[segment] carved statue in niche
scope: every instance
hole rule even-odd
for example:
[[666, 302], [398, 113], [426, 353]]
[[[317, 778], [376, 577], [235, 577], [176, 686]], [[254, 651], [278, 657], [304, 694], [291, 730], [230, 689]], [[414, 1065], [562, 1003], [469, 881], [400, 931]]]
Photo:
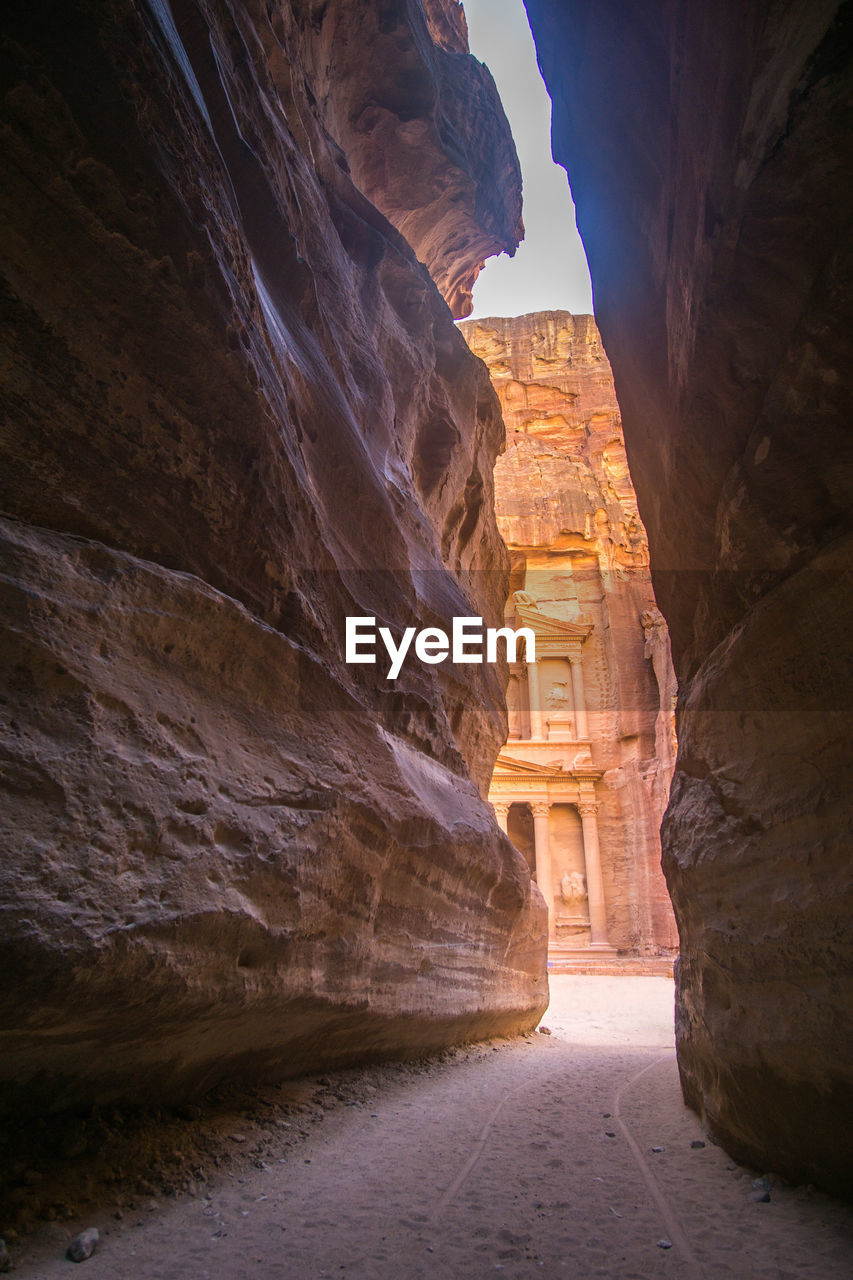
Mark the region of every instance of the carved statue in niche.
[[644, 630], [645, 638], [644, 658], [652, 660], [653, 669], [657, 682], [663, 706], [664, 701], [671, 697], [674, 702], [674, 689], [670, 689], [671, 679], [668, 632], [665, 620], [658, 608], [654, 607], [640, 614], [640, 620]]
[[563, 902], [568, 905], [582, 903], [587, 897], [585, 878], [578, 870], [564, 873], [560, 881], [560, 891]]
[[644, 630], [645, 640], [644, 658], [652, 658], [654, 670], [661, 690], [665, 689], [667, 672], [667, 635], [665, 619], [657, 608], [654, 607], [643, 612], [640, 616], [641, 624]]
[[645, 638], [644, 658], [651, 660], [659, 692], [659, 711], [656, 723], [656, 748], [661, 768], [667, 777], [671, 776], [677, 746], [675, 732], [675, 708], [677, 685], [671, 664], [668, 631], [665, 620], [657, 607], [652, 607], [639, 615]]
[[545, 701], [548, 707], [555, 710], [568, 708], [570, 704], [567, 682], [555, 682], [548, 691]]

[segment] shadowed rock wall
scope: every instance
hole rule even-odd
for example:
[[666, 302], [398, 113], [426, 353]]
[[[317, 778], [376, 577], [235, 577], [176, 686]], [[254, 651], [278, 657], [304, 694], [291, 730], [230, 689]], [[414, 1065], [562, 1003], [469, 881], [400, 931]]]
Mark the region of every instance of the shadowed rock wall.
[[[493, 666], [429, 667], [411, 661], [392, 685], [383, 666], [344, 665], [344, 616], [370, 614], [396, 631], [474, 613], [500, 621], [509, 569], [492, 510], [492, 465], [504, 434], [497, 399], [408, 243], [351, 181], [345, 155], [326, 130], [313, 73], [328, 26], [358, 49], [363, 15], [356, 4], [118, 3], [36, 4], [7, 6], [4, 23], [2, 228], [6, 333], [3, 510], [2, 945], [3, 1102], [58, 1106], [118, 1096], [177, 1096], [233, 1073], [288, 1073], [377, 1053], [415, 1053], [450, 1040], [533, 1025], [545, 1002], [545, 914], [522, 859], [499, 831], [483, 796], [504, 731], [503, 672]], [[421, 50], [427, 70], [442, 61], [420, 4], [383, 5], [386, 35]], [[457, 50], [454, 83], [483, 83], [477, 64]], [[407, 156], [391, 147], [386, 156], [390, 180]]]
[[613, 368], [631, 469], [649, 539], [656, 595], [670, 628], [679, 683], [678, 764], [663, 834], [665, 866], [683, 946], [677, 981], [677, 1033], [684, 1094], [729, 1149], [754, 1163], [850, 1192], [853, 1163], [853, 996], [851, 828], [851, 527], [853, 460], [849, 419], [851, 384], [851, 5], [833, 3], [725, 3], [526, 0], [540, 59], [554, 102], [554, 151], [568, 170], [594, 282], [597, 318]]

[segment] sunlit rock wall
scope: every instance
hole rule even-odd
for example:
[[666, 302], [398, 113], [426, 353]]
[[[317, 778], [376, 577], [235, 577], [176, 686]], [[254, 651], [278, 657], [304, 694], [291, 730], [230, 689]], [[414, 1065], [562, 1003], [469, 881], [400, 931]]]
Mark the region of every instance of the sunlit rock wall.
[[[497, 400], [432, 280], [404, 239], [352, 181], [341, 145], [327, 131], [314, 70], [330, 30], [381, 77], [394, 78], [395, 48], [418, 47], [424, 96], [443, 55], [420, 4], [382, 5], [385, 43], [365, 46], [363, 5], [93, 2], [56, 7], [27, 0], [5, 10], [2, 219], [6, 335], [2, 486], [4, 726], [2, 732], [2, 1094], [5, 1105], [60, 1106], [114, 1097], [178, 1096], [235, 1073], [289, 1073], [377, 1053], [412, 1053], [456, 1039], [532, 1025], [544, 1002], [544, 911], [524, 865], [482, 799], [505, 728], [504, 671], [492, 666], [430, 667], [411, 661], [394, 685], [381, 667], [344, 665], [344, 616], [373, 615], [396, 631], [476, 613], [495, 624], [506, 596], [508, 562], [493, 519], [492, 466], [504, 434]], [[470, 137], [500, 128], [506, 154], [512, 143], [492, 104], [485, 122], [477, 115], [482, 72], [460, 49], [453, 56], [455, 85], [471, 77]], [[387, 181], [399, 182], [409, 153], [389, 145]]]
[[500, 99], [488, 68], [468, 54], [467, 27], [459, 0], [423, 0], [425, 21], [410, 21], [407, 1], [330, 5], [312, 42], [312, 80], [324, 123], [343, 148], [353, 181], [401, 232], [429, 270], [456, 318], [471, 314], [471, 292], [480, 268], [489, 256], [504, 252], [513, 255], [522, 236], [520, 167]]
[[[592, 623], [592, 630], [581, 651], [592, 766], [604, 775], [595, 783], [609, 942], [623, 954], [671, 953], [677, 946], [677, 933], [660, 864], [660, 824], [668, 797], [674, 761], [674, 679], [665, 624], [656, 608], [648, 564], [648, 547], [627, 467], [620, 415], [608, 362], [593, 317], [551, 310], [517, 317], [469, 320], [459, 325], [473, 351], [486, 362], [501, 402], [508, 435], [506, 451], [498, 458], [495, 475], [497, 523], [513, 559], [512, 589], [527, 592], [547, 617]], [[550, 847], [553, 957], [563, 942], [582, 942], [560, 927], [560, 879], [567, 870], [584, 868], [572, 845], [580, 840], [579, 820], [563, 806], [551, 813]], [[555, 742], [543, 747], [525, 747], [530, 727], [521, 725], [506, 750], [515, 758], [554, 764], [571, 775], [579, 747]], [[547, 662], [539, 679], [544, 703], [552, 699]]]
[[676, 1019], [685, 1096], [729, 1149], [763, 1167], [853, 1192], [853, 887], [850, 767], [853, 758], [850, 581], [853, 444], [850, 429], [851, 369], [851, 6], [802, 0], [731, 5], [526, 0], [541, 63], [554, 102], [554, 150], [568, 170], [594, 281], [597, 318], [614, 371], [631, 468], [649, 538], [657, 599], [670, 627], [680, 691], [678, 763], [664, 835], [664, 859], [682, 937]]

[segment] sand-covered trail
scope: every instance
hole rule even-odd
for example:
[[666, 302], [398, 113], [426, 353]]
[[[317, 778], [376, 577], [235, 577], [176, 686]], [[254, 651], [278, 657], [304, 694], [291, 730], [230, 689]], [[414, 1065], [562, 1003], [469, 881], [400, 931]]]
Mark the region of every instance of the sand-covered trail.
[[[356, 1103], [333, 1105], [282, 1163], [265, 1158], [260, 1169], [244, 1161], [189, 1197], [143, 1202], [117, 1222], [108, 1210], [68, 1227], [55, 1226], [33, 1243], [16, 1274], [46, 1279], [78, 1273], [87, 1280], [240, 1280], [244, 1277], [308, 1280], [345, 1276], [355, 1280], [473, 1280], [502, 1274], [507, 1277], [730, 1278], [734, 1280], [846, 1280], [853, 1272], [853, 1211], [812, 1190], [772, 1185], [769, 1203], [755, 1203], [753, 1180], [765, 1172], [740, 1169], [716, 1146], [692, 1147], [703, 1138], [698, 1121], [681, 1103], [672, 1044], [672, 983], [663, 978], [558, 978], [552, 979], [552, 1006], [544, 1022], [554, 1033], [466, 1048], [439, 1063], [359, 1072]], [[100, 1251], [79, 1267], [61, 1257], [60, 1235], [89, 1224], [102, 1228]], [[335, 1090], [334, 1076], [312, 1087]]]

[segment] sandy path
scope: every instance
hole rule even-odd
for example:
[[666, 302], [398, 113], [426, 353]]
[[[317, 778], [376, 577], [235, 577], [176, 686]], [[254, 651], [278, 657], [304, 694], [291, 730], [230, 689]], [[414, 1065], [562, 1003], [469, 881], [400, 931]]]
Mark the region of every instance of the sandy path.
[[[441, 1064], [363, 1072], [360, 1105], [337, 1107], [287, 1161], [224, 1176], [205, 1198], [162, 1200], [120, 1221], [89, 1219], [107, 1228], [99, 1252], [81, 1267], [86, 1280], [236, 1280], [253, 1276], [308, 1280], [337, 1276], [366, 1280], [473, 1280], [487, 1276], [617, 1277], [621, 1280], [704, 1277], [738, 1280], [847, 1280], [853, 1273], [853, 1211], [815, 1192], [774, 1185], [770, 1204], [751, 1200], [753, 1172], [739, 1169], [715, 1146], [690, 1147], [702, 1137], [697, 1120], [680, 1102], [671, 1031], [672, 984], [664, 978], [552, 978], [552, 1006], [546, 1019], [554, 1034], [474, 1047]], [[79, 1270], [59, 1255], [69, 1229], [54, 1226], [38, 1239], [15, 1274], [53, 1279]]]

